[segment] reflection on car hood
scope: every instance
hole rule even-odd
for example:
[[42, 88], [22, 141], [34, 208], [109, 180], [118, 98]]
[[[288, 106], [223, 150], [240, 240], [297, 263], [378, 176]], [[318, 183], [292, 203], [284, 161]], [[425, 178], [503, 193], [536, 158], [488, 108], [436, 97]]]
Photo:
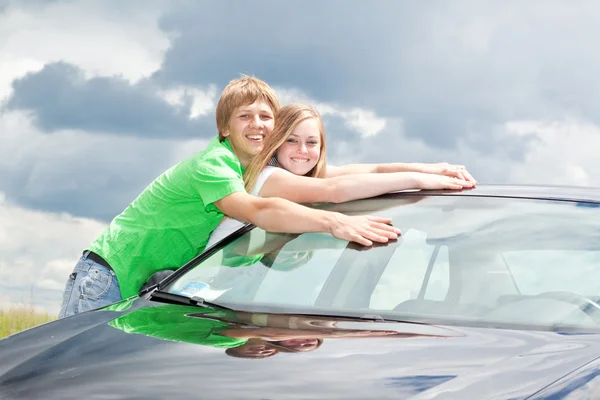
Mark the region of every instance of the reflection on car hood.
[[[365, 322], [333, 318], [220, 311], [205, 308], [158, 304], [139, 299], [106, 309], [82, 314], [32, 329], [0, 341], [0, 398], [19, 399], [42, 398], [46, 399], [173, 398], [192, 395], [202, 398], [346, 398], [404, 398], [427, 399], [450, 398], [484, 398], [489, 399], [526, 398], [562, 378], [561, 389], [578, 386], [568, 381], [568, 374], [594, 360], [600, 353], [600, 337], [595, 334], [580, 335], [559, 333], [448, 327], [405, 323]], [[579, 379], [598, 376], [598, 365], [593, 363], [572, 375]]]

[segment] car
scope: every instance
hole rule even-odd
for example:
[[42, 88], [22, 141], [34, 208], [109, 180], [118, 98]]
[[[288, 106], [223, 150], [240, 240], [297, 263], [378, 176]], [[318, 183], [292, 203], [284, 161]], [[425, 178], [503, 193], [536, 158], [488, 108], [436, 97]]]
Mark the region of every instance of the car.
[[370, 398], [455, 399], [600, 399], [600, 190], [591, 188], [483, 185], [464, 191], [408, 191], [340, 204], [319, 204], [314, 207], [355, 215], [368, 214], [387, 216], [403, 231], [400, 239], [366, 248], [322, 233], [277, 234], [247, 224], [156, 284], [142, 290], [139, 295], [105, 307], [42, 325], [0, 340], [0, 399], [158, 399], [191, 398], [272, 399]]

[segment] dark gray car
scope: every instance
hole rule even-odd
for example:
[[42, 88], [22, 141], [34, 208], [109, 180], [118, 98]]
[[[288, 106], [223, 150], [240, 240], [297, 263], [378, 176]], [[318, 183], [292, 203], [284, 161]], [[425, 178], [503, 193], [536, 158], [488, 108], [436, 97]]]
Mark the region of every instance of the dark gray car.
[[391, 217], [404, 234], [398, 241], [366, 248], [322, 234], [272, 234], [251, 226], [244, 227], [139, 296], [106, 307], [40, 326], [0, 340], [0, 399], [152, 399], [195, 398], [275, 399], [370, 398], [459, 399], [600, 398], [600, 203], [600, 193], [592, 189], [481, 186], [466, 192], [404, 192], [338, 205], [325, 204], [318, 207], [353, 214], [373, 214]]

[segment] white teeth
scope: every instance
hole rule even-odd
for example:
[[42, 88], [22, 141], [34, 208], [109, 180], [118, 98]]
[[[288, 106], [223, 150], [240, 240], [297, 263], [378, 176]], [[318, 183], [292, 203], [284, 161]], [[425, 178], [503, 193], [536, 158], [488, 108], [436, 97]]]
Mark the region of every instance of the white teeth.
[[250, 139], [251, 140], [262, 140], [263, 138], [263, 136], [261, 135], [257, 135], [255, 136], [248, 136], [246, 137]]
[[300, 158], [292, 158], [291, 157], [292, 161], [296, 162], [305, 163], [309, 161], [308, 159]]

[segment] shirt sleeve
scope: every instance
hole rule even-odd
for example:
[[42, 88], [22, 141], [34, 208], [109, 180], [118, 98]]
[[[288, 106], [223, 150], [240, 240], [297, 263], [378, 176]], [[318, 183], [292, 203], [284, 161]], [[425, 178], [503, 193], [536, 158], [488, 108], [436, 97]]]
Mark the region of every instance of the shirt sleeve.
[[209, 154], [205, 157], [197, 162], [196, 172], [193, 179], [198, 192], [205, 206], [207, 212], [219, 211], [213, 203], [233, 193], [245, 191], [242, 174], [242, 168], [238, 159], [230, 152], [221, 152], [217, 151]]

